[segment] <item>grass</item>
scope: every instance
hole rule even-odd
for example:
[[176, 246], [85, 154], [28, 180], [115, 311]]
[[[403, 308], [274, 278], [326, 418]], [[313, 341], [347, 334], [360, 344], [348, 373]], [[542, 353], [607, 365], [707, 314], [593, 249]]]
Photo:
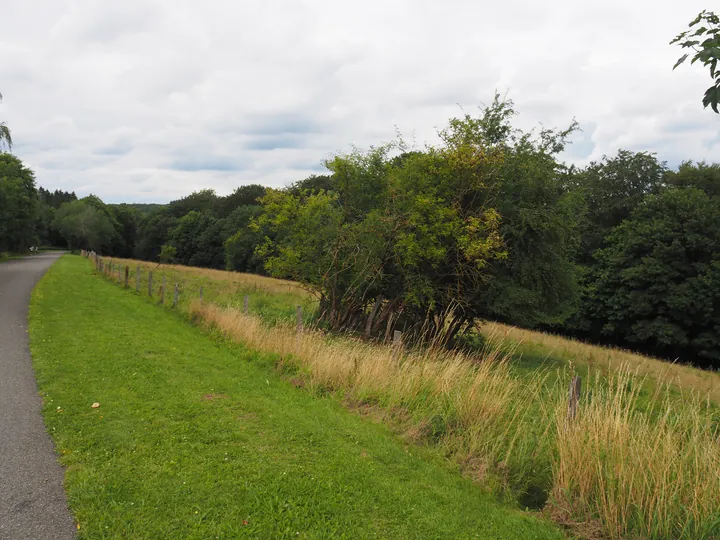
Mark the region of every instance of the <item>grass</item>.
[[[272, 324], [252, 313], [245, 315], [231, 302], [210, 303], [191, 299], [183, 306], [196, 320], [251, 348], [278, 354], [282, 363], [300, 371], [305, 386], [315, 393], [330, 393], [351, 404], [383, 410], [390, 425], [400, 418], [408, 436], [425, 445], [443, 450], [466, 474], [505, 497], [517, 500], [522, 505], [539, 507], [578, 534], [589, 537], [703, 538], [720, 532], [720, 416], [711, 396], [713, 375], [617, 351], [602, 349], [496, 325], [488, 351], [475, 357], [446, 351], [409, 351], [398, 356], [389, 348], [308, 329], [299, 337], [292, 326], [279, 319]], [[577, 420], [567, 422], [567, 380], [578, 370], [584, 375], [583, 395]]]
[[0, 263], [10, 260], [22, 258], [27, 256], [31, 254], [30, 253], [20, 254], [22, 253], [4, 252], [0, 252]]
[[679, 401], [664, 387], [658, 387], [653, 395], [639, 403], [644, 380], [626, 366], [603, 376], [598, 372], [586, 382], [585, 395], [577, 420], [568, 424], [566, 389], [571, 371], [556, 372], [551, 383], [548, 370], [524, 375], [515, 374], [509, 359], [496, 350], [488, 351], [482, 361], [447, 351], [408, 352], [397, 358], [391, 348], [328, 336], [309, 329], [298, 336], [292, 327], [264, 325], [260, 319], [234, 309], [195, 301], [190, 308], [193, 316], [252, 348], [274, 352], [303, 371], [311, 388], [343, 395], [346, 400], [406, 411], [414, 420], [413, 428], [420, 442], [439, 446], [471, 476], [505, 495], [514, 495], [521, 504], [542, 506], [558, 520], [582, 535], [623, 538], [634, 535], [653, 538], [702, 538], [720, 529], [720, 418], [709, 402], [704, 402], [696, 395], [684, 393]]
[[481, 332], [500, 346], [504, 341], [512, 346], [522, 368], [526, 370], [534, 370], [541, 366], [565, 366], [571, 364], [587, 374], [588, 370], [608, 373], [625, 367], [630, 369], [640, 377], [647, 377], [654, 387], [658, 385], [669, 385], [675, 388], [694, 391], [720, 404], [720, 373], [677, 363], [672, 363], [615, 348], [597, 346], [556, 335], [523, 329], [493, 322], [481, 326]]
[[278, 367], [278, 356], [227, 341], [220, 335], [191, 326], [183, 316], [93, 276], [88, 262], [67, 254], [54, 265], [34, 290], [30, 318], [31, 352], [44, 404], [43, 415], [66, 470], [66, 488], [81, 538], [389, 538], [562, 538], [562, 532], [542, 519], [498, 505], [494, 498], [452, 470], [436, 450], [405, 444], [385, 426], [348, 412], [337, 397], [328, 394], [323, 398], [293, 385]]
[[[157, 297], [164, 276], [167, 282], [167, 299], [171, 299], [173, 287], [177, 283], [180, 290], [180, 303], [182, 308], [186, 308], [192, 300], [199, 297], [201, 287], [206, 301], [239, 307], [244, 306], [244, 297], [248, 295], [248, 304], [249, 312], [260, 316], [270, 323], [295, 320], [297, 305], [303, 306], [303, 318], [306, 324], [310, 324], [316, 317], [317, 301], [311, 294], [295, 282], [282, 280], [251, 274], [177, 265], [156, 264], [130, 259], [103, 258], [106, 264], [111, 264], [120, 268], [123, 280], [125, 266], [129, 268], [129, 285], [134, 288], [139, 284], [139, 289], [147, 294], [149, 272], [153, 273], [153, 294]], [[137, 278], [138, 268], [140, 277], [139, 282]]]

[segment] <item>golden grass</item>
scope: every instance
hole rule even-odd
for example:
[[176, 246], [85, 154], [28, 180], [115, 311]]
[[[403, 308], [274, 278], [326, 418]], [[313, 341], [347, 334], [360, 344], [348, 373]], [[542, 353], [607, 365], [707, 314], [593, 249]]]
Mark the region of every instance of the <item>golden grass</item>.
[[605, 534], [614, 538], [625, 538], [639, 532], [647, 538], [708, 538], [720, 532], [720, 439], [717, 422], [706, 403], [695, 397], [684, 408], [672, 407], [661, 390], [652, 401], [655, 414], [642, 413], [635, 406], [637, 379], [628, 369], [622, 369], [605, 381], [596, 380], [592, 387], [592, 400], [583, 402], [581, 414], [569, 425], [564, 422], [563, 408], [557, 408], [557, 458], [554, 465], [553, 497], [556, 511], [564, 512], [566, 519], [581, 517], [588, 521], [595, 519], [599, 521]]
[[113, 258], [105, 257], [105, 261], [111, 261], [122, 266], [129, 266], [132, 272], [138, 265], [151, 270], [155, 273], [168, 273], [183, 274], [216, 282], [223, 282], [246, 288], [251, 288], [273, 294], [293, 294], [305, 298], [310, 298], [311, 294], [297, 282], [279, 279], [253, 274], [228, 271], [181, 265], [149, 263], [150, 262], [131, 259]]
[[588, 534], [588, 524], [595, 524], [600, 535], [616, 538], [635, 536], [654, 538], [701, 538], [720, 527], [720, 442], [717, 421], [708, 404], [690, 396], [684, 408], [669, 400], [666, 388], [659, 388], [644, 412], [636, 407], [637, 392], [643, 381], [626, 365], [604, 377], [598, 373], [586, 384], [585, 393], [576, 420], [568, 424], [565, 386], [569, 375], [558, 378], [559, 384], [547, 386], [544, 372], [522, 378], [513, 375], [507, 357], [489, 350], [481, 360], [446, 351], [406, 352], [399, 356], [392, 348], [307, 330], [299, 334], [290, 326], [265, 327], [260, 319], [230, 308], [194, 301], [190, 306], [191, 317], [254, 349], [278, 353], [285, 363], [293, 363], [305, 373], [311, 387], [333, 390], [389, 408], [401, 408], [414, 415], [429, 434], [460, 462], [473, 463], [474, 470], [492, 471], [506, 489], [524, 490], [540, 483], [551, 493], [548, 507], [555, 518], [574, 527], [575, 532]]
[[560, 336], [528, 330], [493, 322], [481, 325], [481, 332], [486, 335], [491, 335], [502, 340], [507, 340], [515, 346], [525, 344], [542, 347], [550, 355], [558, 355], [576, 365], [585, 365], [592, 369], [615, 371], [624, 366], [640, 376], [649, 378], [660, 385], [670, 384], [683, 389], [696, 391], [720, 404], [720, 373], [696, 368], [686, 365], [664, 361], [616, 348], [596, 346]]

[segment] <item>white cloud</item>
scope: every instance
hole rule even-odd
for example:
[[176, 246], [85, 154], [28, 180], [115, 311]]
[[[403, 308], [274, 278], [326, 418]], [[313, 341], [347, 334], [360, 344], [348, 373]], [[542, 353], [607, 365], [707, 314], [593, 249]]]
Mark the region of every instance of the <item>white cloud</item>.
[[167, 201], [208, 186], [223, 194], [251, 181], [278, 187], [317, 171], [322, 161], [334, 152], [391, 140], [397, 127], [420, 144], [434, 141], [434, 131], [450, 117], [491, 99], [495, 89], [508, 93], [521, 113], [517, 120], [524, 129], [539, 124], [565, 128], [575, 117], [583, 128], [565, 157], [580, 164], [623, 149], [653, 151], [673, 165], [684, 159], [720, 161], [719, 117], [701, 107], [701, 96], [710, 79], [699, 66], [670, 70], [680, 51], [667, 43], [707, 4], [696, 0], [549, 2], [509, 0], [503, 2], [378, 0], [355, 3], [324, 0], [217, 2], [127, 0], [113, 3], [84, 0], [5, 0], [0, 10], [0, 89], [5, 97], [0, 116], [13, 130], [17, 155], [35, 169], [40, 185], [96, 194], [109, 201]]

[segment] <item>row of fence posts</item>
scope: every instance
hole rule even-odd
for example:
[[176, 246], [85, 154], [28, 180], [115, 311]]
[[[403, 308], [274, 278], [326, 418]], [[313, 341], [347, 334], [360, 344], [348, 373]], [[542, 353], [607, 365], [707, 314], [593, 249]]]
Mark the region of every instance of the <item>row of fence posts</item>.
[[[122, 281], [121, 277], [123, 269], [111, 260], [109, 263], [95, 253], [82, 250], [81, 253], [84, 257], [90, 258], [95, 262], [96, 270], [105, 275], [114, 277], [117, 271], [118, 281]], [[296, 322], [298, 334], [303, 331], [303, 310], [302, 305], [296, 305]], [[167, 285], [167, 278], [163, 274], [159, 295], [160, 304], [164, 304], [165, 300], [165, 293]], [[180, 290], [178, 282], [174, 283], [173, 300], [173, 307], [177, 307], [179, 302]], [[136, 292], [140, 293], [141, 271], [141, 265], [137, 265], [135, 276], [136, 277], [135, 288]], [[153, 297], [153, 272], [148, 270], [148, 296]], [[126, 265], [124, 268], [124, 287], [129, 289], [129, 281], [130, 267]], [[243, 301], [243, 314], [249, 315], [249, 296], [245, 295]], [[200, 285], [199, 292], [199, 299], [203, 301], [204, 288]]]
[[[567, 423], [570, 424], [577, 416], [582, 384], [581, 377], [576, 375], [570, 380], [568, 402]], [[100, 273], [114, 277], [117, 270], [118, 282], [122, 280], [122, 271], [120, 267], [116, 268], [114, 262], [107, 263], [93, 251], [82, 250], [81, 255], [91, 259], [95, 262], [96, 268]], [[395, 330], [393, 335], [392, 356], [393, 361], [399, 361], [403, 350], [402, 331]], [[296, 326], [298, 337], [303, 333], [303, 310], [302, 305], [296, 305]], [[177, 281], [174, 286], [173, 301], [173, 309], [178, 306], [180, 291]], [[160, 304], [164, 304], [166, 285], [166, 276], [163, 274], [160, 292]], [[153, 272], [148, 271], [148, 296], [153, 297]], [[137, 265], [136, 272], [136, 282], [135, 286], [136, 292], [140, 292], [141, 265]], [[129, 266], [124, 266], [124, 288], [129, 288]], [[243, 311], [244, 315], [249, 315], [249, 296], [245, 295], [243, 301]], [[199, 299], [203, 302], [203, 286], [199, 287]]]

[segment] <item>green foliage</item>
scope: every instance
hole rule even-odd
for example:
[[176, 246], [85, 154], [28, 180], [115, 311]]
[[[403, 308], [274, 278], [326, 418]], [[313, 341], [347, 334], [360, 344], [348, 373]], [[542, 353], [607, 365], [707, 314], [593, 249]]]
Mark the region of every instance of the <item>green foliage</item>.
[[9, 153], [0, 153], [0, 252], [5, 251], [21, 252], [26, 250], [37, 242], [37, 222], [39, 215], [39, 202], [33, 172], [24, 166], [19, 159]]
[[608, 238], [608, 247], [597, 254], [598, 266], [593, 270], [592, 291], [589, 300], [596, 319], [606, 321], [601, 330], [605, 335], [673, 355], [689, 350], [702, 359], [720, 360], [720, 205], [697, 188], [668, 189], [658, 195], [650, 195], [634, 211], [631, 218], [616, 228]]
[[170, 234], [172, 230], [176, 226], [177, 220], [170, 212], [167, 208], [163, 207], [158, 210], [151, 213], [143, 218], [139, 226], [136, 243], [134, 251], [135, 257], [145, 260], [156, 260], [161, 250], [161, 246], [167, 243], [170, 239]]
[[[573, 300], [574, 270], [568, 259], [573, 231], [569, 205], [564, 205], [560, 169], [555, 157], [574, 126], [563, 132], [544, 130], [535, 138], [512, 129], [509, 121], [513, 114], [512, 103], [497, 99], [478, 117], [453, 118], [441, 133], [442, 146], [409, 152], [400, 143], [334, 157], [325, 164], [332, 173], [331, 177], [312, 177], [284, 191], [270, 192], [263, 200], [264, 212], [255, 222], [255, 228], [273, 231], [275, 238], [267, 238], [256, 253], [267, 259], [266, 269], [274, 276], [295, 279], [315, 289], [321, 298], [322, 319], [333, 327], [388, 334], [393, 327], [403, 327], [407, 335], [442, 340], [452, 339], [481, 316], [525, 317], [530, 322], [556, 320], [568, 312]], [[508, 300], [508, 291], [518, 292]]]
[[224, 245], [227, 270], [260, 274], [264, 273], [264, 260], [255, 253], [256, 247], [262, 243], [265, 235], [259, 229], [251, 228], [250, 224], [254, 218], [259, 217], [263, 210], [261, 205], [238, 206], [226, 220], [225, 229], [230, 236], [225, 240]]
[[[10, 130], [9, 129], [5, 122], [0, 122], [0, 152], [5, 146], [8, 150], [12, 149], [12, 144], [13, 144]], [[2, 100], [2, 94], [0, 94], [0, 103]]]
[[585, 200], [587, 207], [584, 224], [582, 222], [582, 252], [579, 258], [581, 262], [591, 261], [593, 252], [604, 245], [604, 239], [611, 230], [630, 216], [632, 212], [644, 199], [648, 194], [656, 193], [661, 189], [667, 169], [665, 163], [659, 162], [654, 154], [643, 152], [636, 153], [625, 150], [619, 150], [617, 156], [611, 158], [604, 156], [600, 162], [591, 162], [585, 169], [578, 171], [568, 180], [571, 184], [570, 188], [578, 191]]
[[238, 208], [250, 206], [257, 206], [260, 198], [266, 194], [266, 187], [252, 183], [251, 185], [242, 186], [237, 188], [229, 195], [225, 197], [219, 197], [215, 205], [216, 213], [219, 217], [224, 217], [228, 216]]
[[107, 252], [118, 235], [109, 215], [99, 207], [97, 198], [91, 196], [72, 202], [62, 204], [55, 214], [53, 225], [65, 238], [69, 249], [82, 249], [93, 250], [99, 253]]
[[222, 239], [220, 235], [220, 227], [217, 219], [209, 212], [191, 211], [179, 219], [175, 227], [170, 234], [170, 241], [177, 251], [177, 263], [187, 265], [220, 268], [224, 267], [224, 255]]
[[139, 215], [137, 211], [129, 205], [123, 204], [117, 205], [108, 205], [107, 207], [109, 214], [113, 221], [117, 234], [111, 250], [112, 255], [120, 257], [132, 257], [137, 238]]
[[177, 251], [175, 246], [168, 244], [164, 244], [161, 249], [158, 259], [161, 263], [168, 264], [174, 263], [176, 259]]
[[213, 189], [204, 189], [187, 196], [181, 199], [173, 201], [166, 208], [172, 216], [178, 220], [192, 211], [199, 212], [208, 212], [214, 215], [214, 210], [218, 200], [218, 197]]
[[62, 190], [56, 190], [52, 192], [41, 187], [37, 191], [41, 201], [50, 208], [57, 209], [65, 202], [72, 202], [78, 199], [74, 192], [66, 192]]
[[673, 69], [684, 63], [692, 54], [691, 65], [698, 61], [709, 69], [710, 75], [713, 80], [713, 85], [706, 90], [702, 101], [705, 108], [709, 106], [717, 113], [720, 100], [720, 70], [718, 70], [718, 62], [720, 58], [720, 19], [715, 13], [704, 10], [689, 24], [689, 29], [681, 33], [670, 42], [670, 44], [677, 44], [684, 49], [691, 49], [694, 53], [690, 52], [683, 54], [674, 65]]
[[566, 130], [556, 131], [544, 129], [537, 135], [514, 130], [509, 122], [514, 114], [511, 102], [502, 102], [497, 95], [495, 101], [476, 122], [476, 131], [503, 150], [503, 161], [498, 171], [495, 204], [501, 218], [499, 232], [503, 239], [508, 256], [493, 262], [490, 268], [491, 278], [479, 300], [482, 317], [503, 320], [530, 327], [564, 320], [573, 309], [576, 298], [576, 271], [570, 259], [577, 241], [582, 213], [577, 210], [582, 204], [578, 197], [564, 190], [567, 172], [557, 159], [557, 153], [563, 150], [567, 138], [577, 127], [574, 121]]
[[682, 187], [694, 187], [703, 191], [710, 197], [720, 197], [720, 164], [709, 164], [702, 162], [695, 164], [689, 161], [681, 163], [677, 171], [669, 171], [666, 175], [666, 181], [668, 185]]

